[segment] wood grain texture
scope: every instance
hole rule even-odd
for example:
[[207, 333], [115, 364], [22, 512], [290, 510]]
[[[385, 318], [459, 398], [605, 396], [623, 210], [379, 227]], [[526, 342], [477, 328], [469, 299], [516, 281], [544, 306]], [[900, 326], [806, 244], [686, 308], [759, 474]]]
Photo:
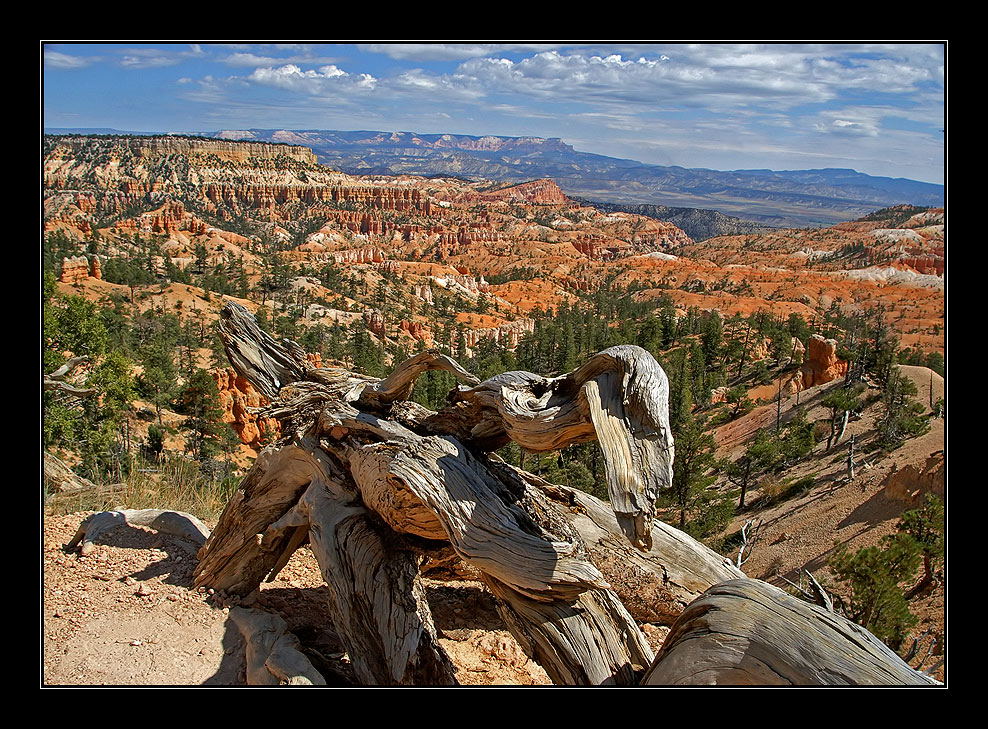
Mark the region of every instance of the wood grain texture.
[[935, 681], [915, 671], [865, 629], [824, 608], [794, 597], [760, 580], [740, 579], [717, 584], [691, 604], [676, 622], [643, 682], [649, 685], [932, 685]]
[[310, 526], [310, 542], [331, 596], [331, 618], [346, 647], [355, 673], [364, 685], [455, 685], [455, 668], [441, 648], [418, 571], [421, 556], [411, 550], [406, 549], [378, 522], [370, 518], [368, 510], [357, 500], [348, 500], [345, 493], [315, 481], [284, 523], [295, 526], [301, 516]]
[[485, 575], [485, 583], [497, 598], [499, 612], [522, 647], [547, 673], [555, 684], [583, 686], [604, 685], [637, 685], [641, 676], [654, 657], [644, 637], [618, 599], [609, 590], [596, 588], [585, 590], [576, 599], [547, 602], [532, 600]]
[[237, 627], [246, 641], [246, 676], [248, 685], [326, 685], [326, 681], [301, 651], [298, 639], [288, 631], [287, 623], [279, 616], [269, 612], [237, 606], [230, 610], [230, 619]]
[[522, 371], [514, 371], [495, 376], [470, 389], [461, 387], [450, 406], [438, 412], [427, 424], [433, 431], [452, 435], [468, 446], [490, 451], [512, 440], [529, 452], [547, 452], [595, 439], [599, 441], [604, 458], [609, 497], [618, 522], [631, 543], [648, 551], [655, 501], [661, 489], [671, 486], [674, 445], [668, 418], [668, 378], [650, 353], [639, 347], [624, 344], [601, 351], [575, 371], [553, 379]]
[[[468, 563], [535, 600], [571, 599], [587, 588], [604, 584], [602, 576], [594, 566], [578, 556], [573, 543], [538, 528], [522, 510], [507, 503], [500, 495], [505, 488], [483, 464], [453, 438], [425, 437], [398, 443], [377, 444], [351, 452], [351, 471], [362, 492], [373, 493], [381, 490], [385, 482], [396, 485], [400, 492], [411, 494], [433, 515], [455, 551]], [[381, 513], [392, 526], [402, 517], [402, 513]]]
[[216, 527], [199, 553], [199, 562], [194, 574], [194, 586], [205, 586], [239, 595], [246, 595], [256, 589], [277, 563], [282, 562], [284, 547], [292, 542], [290, 535], [282, 533], [265, 535], [269, 527], [283, 517], [298, 501], [313, 479], [341, 478], [328, 456], [319, 449], [317, 439], [310, 437], [287, 440], [264, 449], [223, 511]]
[[587, 547], [591, 560], [637, 622], [671, 625], [689, 604], [710, 587], [721, 582], [744, 577], [743, 572], [722, 556], [688, 535], [658, 520], [652, 522], [650, 550], [644, 552], [630, 544], [623, 534], [609, 505], [593, 496], [579, 490], [550, 483], [534, 475], [513, 469], [517, 474], [562, 506], [567, 521], [579, 533]]
[[277, 341], [258, 327], [254, 318], [242, 305], [229, 300], [221, 311], [219, 327], [229, 361], [240, 375], [245, 377], [259, 392], [269, 399], [275, 399], [282, 386], [302, 379], [311, 366], [306, 362], [304, 353], [297, 344], [288, 340]]

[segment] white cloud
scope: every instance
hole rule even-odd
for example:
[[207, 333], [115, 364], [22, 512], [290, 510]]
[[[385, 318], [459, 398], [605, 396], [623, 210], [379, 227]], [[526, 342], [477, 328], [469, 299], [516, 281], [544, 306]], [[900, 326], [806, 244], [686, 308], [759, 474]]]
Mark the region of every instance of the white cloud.
[[217, 61], [231, 67], [273, 67], [289, 64], [301, 66], [309, 66], [330, 65], [338, 62], [338, 58], [325, 56], [315, 53], [319, 49], [306, 44], [257, 44], [259, 45], [232, 46], [234, 52], [218, 57]]
[[51, 68], [62, 69], [68, 69], [68, 70], [86, 67], [99, 60], [98, 57], [77, 56], [53, 51], [45, 51], [43, 55], [45, 65]]
[[870, 53], [871, 47], [818, 45], [804, 46], [695, 44], [653, 46], [643, 55], [639, 46], [634, 54], [543, 51], [517, 61], [491, 56], [473, 58], [461, 64], [454, 75], [462, 85], [473, 83], [487, 94], [517, 94], [531, 97], [650, 105], [665, 104], [680, 107], [721, 109], [727, 104], [746, 106], [756, 103], [787, 109], [802, 104], [831, 102], [851, 89], [900, 94], [920, 91], [923, 83], [937, 80], [936, 48], [906, 47], [881, 58]]
[[834, 93], [820, 84], [813, 84], [788, 58], [756, 53], [729, 55], [720, 50], [710, 59], [701, 50], [691, 49], [689, 53], [671, 51], [650, 57], [627, 58], [619, 54], [591, 55], [553, 51], [537, 53], [516, 62], [503, 58], [484, 57], [469, 60], [460, 65], [454, 75], [460, 86], [472, 85], [487, 94], [512, 94], [542, 99], [639, 105], [653, 107], [661, 104], [692, 107], [721, 105], [726, 101], [742, 105], [754, 98], [789, 104], [820, 102], [833, 97]]
[[157, 68], [175, 65], [181, 62], [186, 56], [186, 52], [176, 53], [154, 49], [131, 49], [119, 58], [119, 62], [123, 67], [131, 69]]
[[236, 52], [223, 57], [220, 61], [226, 65], [238, 67], [256, 67], [265, 66], [272, 67], [279, 63], [283, 63], [285, 59], [281, 59], [269, 56], [262, 56], [246, 52]]
[[382, 43], [380, 44], [357, 44], [360, 49], [367, 52], [380, 53], [398, 60], [409, 60], [418, 62], [439, 61], [454, 61], [482, 57], [504, 52], [533, 52], [558, 47], [558, 44], [485, 44], [453, 43], [449, 44], [439, 43]]
[[341, 83], [346, 83], [351, 87], [364, 89], [373, 88], [377, 80], [369, 74], [361, 74], [355, 77], [335, 65], [326, 65], [316, 69], [304, 70], [295, 64], [286, 64], [279, 67], [258, 67], [248, 76], [247, 80], [263, 85], [316, 95], [330, 92]]

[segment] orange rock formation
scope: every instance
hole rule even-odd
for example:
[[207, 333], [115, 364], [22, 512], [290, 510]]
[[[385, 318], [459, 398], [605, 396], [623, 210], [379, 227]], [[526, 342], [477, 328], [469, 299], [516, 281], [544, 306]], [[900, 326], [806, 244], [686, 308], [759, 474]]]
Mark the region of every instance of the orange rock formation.
[[251, 386], [247, 380], [238, 376], [231, 367], [212, 372], [219, 391], [220, 406], [224, 412], [223, 421], [229, 423], [240, 438], [241, 442], [257, 450], [262, 449], [264, 440], [270, 440], [265, 436], [277, 436], [279, 430], [278, 421], [270, 419], [259, 419], [257, 415], [249, 410], [267, 404], [267, 400]]
[[836, 340], [826, 339], [821, 335], [812, 335], [809, 341], [805, 359], [801, 369], [803, 378], [803, 387], [806, 388], [832, 381], [847, 374], [848, 362], [839, 359], [836, 354], [837, 344]]
[[102, 279], [100, 260], [98, 256], [93, 256], [92, 261], [83, 256], [68, 258], [63, 258], [62, 269], [59, 280], [63, 283], [72, 284], [81, 282], [91, 277], [97, 279]]

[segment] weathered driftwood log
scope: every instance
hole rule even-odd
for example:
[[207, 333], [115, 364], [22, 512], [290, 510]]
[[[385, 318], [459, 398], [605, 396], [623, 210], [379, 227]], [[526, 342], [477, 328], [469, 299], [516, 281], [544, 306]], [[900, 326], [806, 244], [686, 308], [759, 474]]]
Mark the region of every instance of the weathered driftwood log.
[[88, 555], [94, 550], [96, 541], [103, 533], [120, 526], [141, 526], [168, 533], [189, 541], [197, 548], [204, 544], [210, 534], [208, 528], [192, 515], [182, 512], [153, 509], [144, 510], [127, 510], [100, 512], [87, 517], [81, 524], [74, 537], [64, 548], [68, 551], [79, 547], [82, 555]]
[[596, 439], [603, 453], [610, 502], [622, 531], [639, 549], [648, 550], [655, 501], [661, 488], [671, 485], [674, 448], [668, 417], [668, 379], [653, 357], [637, 346], [615, 346], [595, 355], [574, 372], [552, 379], [522, 371], [506, 372], [471, 388], [461, 387], [452, 404], [423, 424], [434, 432], [451, 434], [469, 447], [490, 451], [513, 441], [529, 452], [545, 452]]
[[880, 641], [863, 628], [824, 608], [789, 595], [775, 587], [759, 580], [738, 579], [716, 585], [691, 604], [676, 622], [643, 682], [651, 685], [932, 685], [934, 680], [915, 671]]
[[296, 343], [286, 340], [277, 341], [257, 326], [255, 321], [243, 307], [233, 304], [222, 309], [219, 328], [224, 340], [227, 356], [236, 371], [248, 379], [259, 392], [269, 399], [274, 399], [283, 385], [300, 380], [313, 366], [307, 362], [304, 353]]
[[97, 488], [95, 484], [73, 472], [64, 462], [46, 451], [44, 455], [43, 475], [45, 483], [49, 491], [54, 493], [72, 491], [93, 490]]
[[[281, 420], [283, 438], [262, 452], [201, 551], [195, 583], [245, 595], [279, 570], [299, 545], [310, 542], [330, 592], [330, 614], [360, 681], [371, 684], [442, 684], [455, 682], [455, 671], [440, 646], [418, 573], [422, 558], [442, 547], [476, 568], [498, 601], [500, 612], [523, 648], [560, 684], [633, 684], [653, 661], [649, 647], [619, 594], [640, 619], [667, 621], [709, 585], [739, 577], [739, 570], [701, 545], [652, 519], [654, 496], [670, 480], [674, 446], [668, 425], [666, 377], [652, 357], [637, 347], [615, 347], [600, 353], [572, 373], [553, 378], [513, 371], [479, 383], [448, 357], [429, 351], [402, 363], [384, 381], [334, 368], [312, 369], [296, 344], [266, 337], [243, 307], [231, 303], [225, 310], [221, 330], [233, 366], [273, 401], [262, 413]], [[649, 676], [651, 682], [702, 681], [766, 683], [792, 673], [792, 682], [847, 682], [872, 678], [868, 670], [856, 675], [842, 666], [864, 640], [861, 629], [822, 629], [812, 607], [751, 598], [733, 599], [729, 612], [708, 605], [719, 593], [712, 589], [688, 609]], [[611, 510], [583, 493], [555, 487], [500, 460], [490, 451], [512, 440], [532, 451], [549, 451], [597, 437], [604, 452]], [[418, 375], [430, 368], [443, 368], [468, 384], [451, 393], [448, 405], [436, 413], [406, 400]], [[688, 630], [704, 616], [728, 616], [722, 637], [709, 640]], [[718, 668], [718, 645], [741, 665]], [[691, 646], [699, 646], [714, 657], [690, 664]], [[814, 652], [815, 671], [803, 671], [798, 656]], [[876, 646], [873, 653], [875, 665], [898, 660]], [[738, 627], [748, 615], [755, 617], [746, 634]], [[749, 675], [750, 653], [760, 661]]]
[[265, 576], [272, 580], [294, 550], [309, 540], [331, 594], [332, 620], [338, 632], [345, 637], [355, 673], [367, 685], [453, 684], [455, 671], [439, 647], [435, 628], [417, 576], [420, 556], [386, 528], [366, 509], [354, 484], [312, 437], [296, 439], [265, 449], [226, 508], [213, 535], [200, 552], [200, 561], [195, 574], [195, 583], [243, 596], [257, 588]]

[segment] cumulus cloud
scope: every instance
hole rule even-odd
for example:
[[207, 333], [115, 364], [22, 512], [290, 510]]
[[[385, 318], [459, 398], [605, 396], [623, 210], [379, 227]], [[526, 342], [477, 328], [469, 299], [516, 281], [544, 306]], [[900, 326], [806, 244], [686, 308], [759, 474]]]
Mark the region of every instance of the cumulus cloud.
[[318, 66], [334, 64], [338, 62], [338, 58], [318, 53], [319, 48], [304, 44], [262, 44], [253, 46], [232, 46], [232, 52], [215, 59], [225, 65], [233, 67], [272, 67], [289, 64], [304, 66]]
[[922, 83], [936, 80], [938, 63], [931, 62], [929, 49], [908, 47], [896, 55], [881, 57], [868, 52], [869, 47], [758, 45], [682, 44], [623, 48], [621, 53], [591, 53], [584, 50], [545, 50], [515, 61], [493, 54], [467, 59], [450, 76], [461, 86], [472, 86], [490, 94], [515, 94], [529, 97], [656, 105], [721, 108], [726, 103], [742, 106], [755, 102], [780, 108], [833, 101], [850, 89], [892, 93], [919, 91]]
[[509, 94], [558, 100], [628, 103], [644, 105], [669, 104], [677, 107], [711, 105], [730, 99], [739, 104], [753, 97], [794, 104], [824, 101], [834, 95], [824, 87], [810, 82], [791, 61], [780, 56], [755, 53], [727, 54], [721, 49], [708, 58], [701, 49], [672, 50], [634, 57], [618, 54], [594, 55], [548, 51], [537, 53], [518, 61], [489, 56], [464, 61], [452, 76], [460, 86], [472, 86], [490, 94]]
[[246, 78], [253, 83], [316, 95], [326, 93], [339, 86], [338, 84], [345, 83], [354, 88], [373, 88], [377, 81], [371, 74], [352, 75], [332, 64], [313, 69], [304, 70], [296, 64], [286, 64], [278, 67], [258, 67]]
[[[825, 44], [648, 44], [601, 46], [596, 45], [455, 43], [451, 44], [391, 44], [358, 44], [359, 51], [384, 54], [406, 66], [380, 78], [353, 70], [362, 56], [346, 59], [347, 73], [340, 63], [316, 58], [323, 48], [276, 48], [270, 45], [235, 48], [218, 60], [229, 66], [254, 68], [245, 81], [307, 95], [337, 95], [342, 88], [374, 90], [374, 98], [381, 103], [427, 92], [433, 106], [484, 99], [488, 105], [511, 104], [536, 117], [550, 110], [567, 115], [582, 112], [634, 114], [670, 112], [749, 113], [769, 117], [808, 105], [840, 103], [849, 90], [890, 94], [935, 93], [943, 62], [940, 47], [927, 45], [899, 47]], [[859, 134], [874, 133], [875, 126], [845, 116], [846, 125], [827, 122], [832, 130]], [[454, 70], [444, 72], [431, 61], [458, 61]], [[408, 68], [408, 60], [421, 63], [422, 68]]]

